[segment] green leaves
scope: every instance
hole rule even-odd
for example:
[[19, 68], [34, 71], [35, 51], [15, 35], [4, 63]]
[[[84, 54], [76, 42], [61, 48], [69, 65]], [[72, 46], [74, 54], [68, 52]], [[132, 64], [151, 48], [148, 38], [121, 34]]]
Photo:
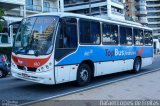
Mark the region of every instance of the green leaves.
[[2, 32], [3, 28], [3, 21], [5, 21], [5, 19], [1, 16], [4, 16], [4, 9], [0, 8], [0, 34]]

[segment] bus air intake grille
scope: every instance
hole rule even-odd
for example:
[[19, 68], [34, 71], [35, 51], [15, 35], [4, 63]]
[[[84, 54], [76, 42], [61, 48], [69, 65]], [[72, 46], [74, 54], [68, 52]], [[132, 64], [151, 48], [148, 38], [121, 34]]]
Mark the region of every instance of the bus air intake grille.
[[37, 68], [35, 68], [27, 67], [27, 71], [34, 72], [36, 72]]
[[23, 70], [24, 70], [24, 66], [21, 66], [17, 65], [18, 69]]
[[25, 68], [26, 67], [22, 66], [17, 65], [18, 69], [26, 71], [34, 72], [36, 72], [37, 68], [35, 68], [27, 67], [27, 70], [25, 70]]

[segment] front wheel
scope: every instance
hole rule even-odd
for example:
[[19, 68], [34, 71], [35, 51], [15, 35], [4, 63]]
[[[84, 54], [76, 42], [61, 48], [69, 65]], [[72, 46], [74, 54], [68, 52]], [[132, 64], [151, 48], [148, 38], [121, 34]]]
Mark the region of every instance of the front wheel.
[[140, 58], [136, 58], [134, 61], [133, 68], [132, 72], [134, 73], [138, 73], [141, 69], [141, 59]]
[[77, 80], [76, 81], [79, 86], [84, 86], [88, 84], [90, 82], [91, 78], [91, 71], [90, 67], [86, 64], [81, 64], [78, 69], [77, 74]]

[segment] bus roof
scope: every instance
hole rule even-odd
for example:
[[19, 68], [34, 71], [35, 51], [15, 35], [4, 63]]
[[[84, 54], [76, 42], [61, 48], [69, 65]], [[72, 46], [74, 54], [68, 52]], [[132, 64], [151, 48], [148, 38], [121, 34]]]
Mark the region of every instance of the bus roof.
[[135, 22], [125, 20], [119, 21], [121, 20], [115, 20], [110, 18], [106, 19], [108, 18], [105, 19], [92, 16], [88, 16], [80, 14], [71, 13], [67, 12], [53, 12], [51, 13], [44, 13], [28, 16], [31, 17], [36, 16], [51, 15], [55, 15], [61, 17], [73, 17], [82, 18], [94, 20], [98, 21], [111, 23], [121, 25], [129, 26], [133, 27], [142, 28], [150, 30], [152, 30], [152, 29], [146, 26], [143, 26], [142, 24]]

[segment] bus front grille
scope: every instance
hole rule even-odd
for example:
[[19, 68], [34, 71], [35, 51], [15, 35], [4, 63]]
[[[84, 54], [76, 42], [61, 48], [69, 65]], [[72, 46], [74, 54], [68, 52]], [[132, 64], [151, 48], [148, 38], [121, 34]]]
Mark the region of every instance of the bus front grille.
[[17, 65], [18, 69], [26, 71], [32, 72], [36, 72], [37, 68], [27, 67], [26, 66], [27, 70], [25, 70], [25, 68], [26, 67]]

